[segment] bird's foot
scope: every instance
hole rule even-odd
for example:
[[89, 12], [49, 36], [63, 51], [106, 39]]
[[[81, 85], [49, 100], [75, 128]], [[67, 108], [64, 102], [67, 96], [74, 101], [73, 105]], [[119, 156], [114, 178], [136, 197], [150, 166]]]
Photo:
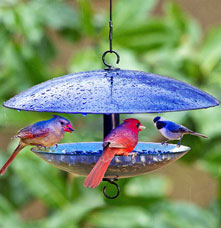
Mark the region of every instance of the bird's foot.
[[181, 138], [177, 144], [177, 147], [180, 147], [181, 143], [182, 137]]
[[38, 144], [40, 145], [36, 145], [38, 149], [42, 150], [43, 148], [45, 152], [47, 148], [45, 148], [47, 147], [42, 145]]
[[179, 147], [181, 146], [179, 141], [176, 146]]
[[164, 141], [160, 143], [163, 144], [161, 145], [168, 146], [168, 141]]

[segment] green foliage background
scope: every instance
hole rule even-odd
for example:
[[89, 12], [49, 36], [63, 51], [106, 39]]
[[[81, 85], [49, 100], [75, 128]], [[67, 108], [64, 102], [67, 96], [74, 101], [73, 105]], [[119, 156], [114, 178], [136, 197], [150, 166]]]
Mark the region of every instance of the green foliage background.
[[[171, 180], [160, 175], [147, 175], [119, 181], [123, 192], [117, 200], [111, 201], [103, 198], [101, 189], [90, 190], [83, 187], [84, 178], [66, 174], [45, 163], [35, 156], [27, 149], [22, 152], [4, 176], [0, 178], [0, 228], [27, 228], [116, 227], [185, 228], [216, 228], [221, 227], [221, 154], [220, 150], [221, 142], [221, 118], [219, 107], [206, 110], [164, 114], [164, 118], [170, 118], [208, 136], [210, 140], [204, 140], [194, 137], [186, 137], [182, 143], [189, 146], [193, 149], [181, 160], [188, 165], [194, 165], [206, 171], [217, 180], [217, 197], [205, 209], [188, 202], [172, 201], [168, 195], [168, 190], [171, 184]], [[108, 12], [95, 13], [92, 9], [92, 3], [88, 0], [77, 0], [75, 6], [71, 6], [64, 0], [2, 0], [0, 4], [0, 99], [1, 103], [23, 90], [50, 78], [68, 73], [103, 68], [101, 59], [102, 53], [108, 48]], [[158, 0], [117, 0], [115, 4], [113, 17], [114, 21], [114, 48], [121, 56], [120, 68], [148, 71], [176, 78], [196, 86], [212, 94], [219, 99], [221, 94], [221, 26], [213, 27], [204, 35], [198, 22], [186, 14], [178, 5], [171, 1], [164, 1], [164, 9], [163, 16], [154, 16], [153, 12]], [[64, 142], [93, 141], [102, 140], [102, 116], [89, 115], [85, 117], [80, 115], [69, 115], [68, 117], [78, 131], [72, 135], [65, 136]], [[0, 129], [3, 136], [8, 128], [15, 135], [15, 129], [43, 119], [49, 118], [50, 114], [18, 112], [0, 107], [1, 111], [0, 120]], [[65, 67], [53, 65], [53, 61], [58, 53], [53, 38], [53, 32], [57, 34], [62, 41], [73, 44], [73, 56]], [[44, 205], [46, 215], [38, 219], [22, 219], [19, 212], [27, 205], [37, 199]], [[148, 132], [143, 132], [140, 141], [150, 141], [160, 136], [151, 124], [153, 115], [133, 115], [148, 126]], [[6, 151], [0, 152], [0, 166], [4, 163], [18, 142], [13, 140]]]

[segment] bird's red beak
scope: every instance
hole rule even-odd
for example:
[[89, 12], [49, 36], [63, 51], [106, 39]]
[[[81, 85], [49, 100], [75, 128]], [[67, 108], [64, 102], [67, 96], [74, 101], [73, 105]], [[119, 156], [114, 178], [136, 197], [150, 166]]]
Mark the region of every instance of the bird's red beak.
[[70, 123], [68, 124], [64, 127], [64, 131], [71, 133], [74, 131], [74, 130], [71, 124]]
[[138, 130], [141, 131], [145, 129], [146, 127], [141, 124], [140, 123]]

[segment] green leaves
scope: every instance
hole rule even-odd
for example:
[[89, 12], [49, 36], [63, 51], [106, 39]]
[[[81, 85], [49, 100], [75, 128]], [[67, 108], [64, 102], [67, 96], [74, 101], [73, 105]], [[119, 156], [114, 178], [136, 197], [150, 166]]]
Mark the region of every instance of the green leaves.
[[134, 197], [154, 198], [157, 197], [163, 197], [168, 195], [170, 187], [170, 181], [166, 178], [162, 176], [158, 176], [154, 175], [155, 176], [148, 177], [145, 175], [146, 176], [141, 176], [130, 180], [125, 187], [126, 194], [129, 196]]
[[138, 206], [126, 206], [128, 207], [120, 206], [122, 207], [117, 206], [119, 207], [113, 207], [103, 208], [94, 212], [88, 219], [87, 222], [88, 223], [93, 226], [97, 227], [101, 227], [110, 228], [114, 227], [118, 228], [125, 227], [131, 228], [136, 227], [140, 227], [146, 228], [151, 226], [149, 226], [151, 219], [151, 218], [149, 214], [145, 209]]
[[7, 201], [7, 199], [0, 195], [0, 208], [1, 214], [8, 214], [14, 211], [12, 210], [14, 209], [12, 205], [11, 206], [10, 202]]
[[[52, 207], [63, 207], [61, 206], [68, 203], [66, 195], [65, 184], [63, 179], [61, 173], [57, 170], [45, 163], [41, 161], [35, 156], [29, 152], [29, 156], [25, 154], [23, 150], [23, 155], [20, 162], [14, 162], [13, 167], [18, 175], [32, 194], [38, 197], [44, 201]], [[32, 167], [38, 167], [37, 169]]]
[[75, 227], [79, 227], [78, 223], [79, 224], [82, 218], [95, 208], [103, 205], [102, 200], [98, 200], [100, 199], [96, 197], [93, 197], [97, 195], [90, 194], [86, 195], [83, 197], [71, 203], [73, 204], [67, 204], [61, 209], [63, 210], [59, 210], [42, 223], [43, 227], [48, 228], [58, 228], [63, 227], [68, 228]]
[[124, 46], [140, 53], [143, 53], [149, 51], [153, 49], [159, 49], [168, 46], [173, 46], [174, 41], [175, 37], [172, 32], [172, 28], [171, 28], [160, 20], [156, 19], [152, 19], [135, 27], [127, 27], [123, 30], [119, 31], [119, 34], [116, 30], [116, 35], [115, 35], [117, 43], [119, 43], [119, 45]]
[[44, 1], [38, 0], [37, 1], [33, 1], [31, 2], [31, 6], [35, 9], [38, 16], [42, 24], [46, 25], [52, 28], [60, 30], [61, 29], [68, 28], [72, 28], [79, 29], [80, 27], [80, 23], [79, 16], [76, 10], [68, 5], [61, 1], [55, 0], [48, 0]]
[[[221, 52], [221, 46], [220, 42], [221, 38], [221, 28], [219, 27], [217, 27], [210, 30], [202, 46], [201, 50], [199, 54], [199, 59], [201, 63], [202, 70], [203, 70], [205, 74], [209, 74], [209, 73], [217, 70], [216, 67], [219, 63], [220, 66]], [[221, 72], [220, 68], [219, 70], [219, 74]]]
[[76, 72], [83, 71], [96, 70], [101, 68], [102, 67], [102, 63], [98, 61], [100, 59], [101, 61], [100, 53], [101, 52], [99, 52], [93, 48], [88, 48], [85, 50], [83, 50], [75, 53], [75, 56], [71, 59], [70, 64], [70, 72]]
[[221, 179], [221, 158], [220, 149], [221, 143], [218, 141], [220, 141], [219, 139], [210, 144], [211, 148], [210, 149], [211, 151], [205, 155], [202, 159], [199, 160], [197, 164], [202, 168], [210, 173], [216, 178], [219, 180]]
[[93, 212], [86, 220], [85, 224], [90, 225], [97, 227], [139, 227], [162, 228], [177, 228], [175, 227], [184, 228], [218, 228], [218, 219], [212, 213], [192, 204], [188, 203], [182, 203], [163, 202], [154, 204], [148, 211], [144, 207], [134, 206], [113, 206], [101, 208]]
[[175, 227], [184, 228], [218, 228], [218, 219], [213, 215], [209, 212], [202, 209], [192, 204], [188, 203], [173, 203], [168, 202], [164, 203], [156, 204], [152, 209], [153, 214], [152, 218], [153, 224], [152, 228], [165, 228], [169, 227], [172, 228], [177, 228]]
[[80, 11], [81, 25], [81, 29], [84, 30], [84, 34], [89, 36], [89, 37], [94, 35], [95, 30], [94, 29], [94, 22], [92, 8], [91, 4], [89, 0], [78, 0], [79, 7]]
[[4, 69], [0, 75], [1, 84], [4, 84], [8, 91], [3, 89], [0, 95], [5, 99], [6, 99], [27, 88], [33, 85], [41, 82], [47, 79], [52, 71], [48, 69], [51, 58], [55, 55], [54, 47], [51, 40], [51, 36], [47, 33], [48, 28], [71, 35], [76, 40], [79, 38], [80, 20], [78, 13], [74, 8], [61, 1], [48, 0], [44, 1], [38, 0], [25, 2], [19, 1], [9, 7], [0, 7], [0, 31], [1, 37], [0, 46], [1, 50], [0, 55], [0, 68]]
[[145, 1], [139, 0], [130, 0], [130, 1], [129, 5], [127, 0], [120, 0], [116, 2], [116, 5], [113, 13], [114, 25], [115, 29], [116, 27], [116, 32], [122, 30], [132, 27], [137, 27], [135, 26], [142, 24], [145, 20], [146, 22], [148, 15], [149, 17], [152, 10], [153, 10], [158, 1], [154, 0]]

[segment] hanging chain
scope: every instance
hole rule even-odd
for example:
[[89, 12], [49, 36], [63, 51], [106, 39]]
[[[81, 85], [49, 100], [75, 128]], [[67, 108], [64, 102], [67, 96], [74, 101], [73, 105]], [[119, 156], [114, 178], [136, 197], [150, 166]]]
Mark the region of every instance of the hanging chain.
[[112, 0], [110, 0], [110, 14], [109, 29], [109, 48], [110, 46], [109, 50], [104, 52], [102, 56], [102, 60], [104, 64], [104, 65], [108, 67], [108, 69], [111, 69], [115, 68], [111, 65], [107, 63], [106, 62], [105, 60], [106, 54], [110, 53], [114, 53], [117, 57], [117, 59], [116, 63], [118, 64], [120, 60], [120, 58], [119, 54], [115, 51], [113, 51], [112, 46], [113, 30], [112, 15]]
[[110, 44], [109, 42], [110, 46], [110, 50], [112, 53], [112, 44], [113, 30], [112, 14], [112, 0], [110, 0], [110, 14], [109, 29], [109, 40]]

